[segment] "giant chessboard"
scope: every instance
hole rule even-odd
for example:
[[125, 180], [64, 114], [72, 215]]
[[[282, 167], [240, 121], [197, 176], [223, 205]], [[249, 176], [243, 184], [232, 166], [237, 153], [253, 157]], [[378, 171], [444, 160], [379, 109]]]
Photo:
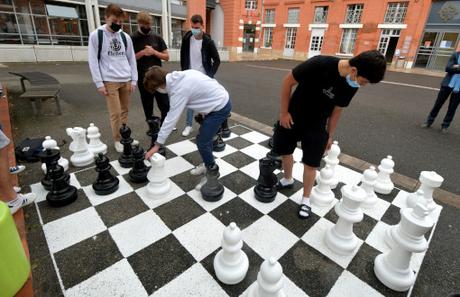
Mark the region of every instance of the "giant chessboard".
[[[226, 148], [223, 152], [215, 153], [225, 191], [223, 199], [213, 203], [204, 201], [194, 188], [201, 178], [190, 175], [189, 171], [201, 161], [193, 138], [167, 145], [166, 172], [172, 183], [170, 193], [160, 197], [148, 197], [145, 184], [132, 184], [128, 178], [128, 169], [121, 168], [116, 160], [111, 162], [113, 170], [120, 180], [119, 190], [109, 196], [96, 196], [91, 187], [97, 174], [93, 167], [71, 172], [71, 183], [78, 188], [78, 200], [72, 204], [61, 208], [51, 208], [45, 199], [47, 193], [39, 182], [30, 186], [38, 196], [35, 206], [55, 273], [62, 294], [71, 297], [93, 296], [98, 297], [132, 296], [173, 297], [195, 296], [200, 297], [242, 296], [256, 279], [261, 263], [272, 256], [283, 266], [285, 292], [289, 297], [340, 296], [409, 296], [410, 292], [399, 293], [389, 289], [379, 282], [373, 272], [374, 259], [379, 254], [389, 250], [383, 239], [386, 227], [399, 223], [400, 208], [405, 206], [406, 191], [395, 189], [390, 195], [380, 195], [377, 205], [370, 210], [364, 210], [364, 220], [353, 227], [359, 239], [359, 246], [351, 256], [338, 256], [328, 249], [323, 240], [325, 231], [338, 221], [333, 207], [340, 197], [340, 187], [344, 184], [359, 184], [361, 173], [339, 165], [337, 169], [340, 182], [335, 192], [337, 199], [328, 208], [313, 207], [313, 215], [307, 220], [300, 220], [297, 215], [302, 192], [302, 177], [301, 150], [296, 149], [294, 170], [295, 184], [293, 189], [280, 191], [274, 202], [265, 204], [255, 200], [253, 189], [259, 174], [258, 160], [267, 154], [269, 137], [240, 125], [232, 127], [231, 138], [225, 139]], [[237, 285], [229, 286], [218, 282], [213, 269], [213, 258], [220, 248], [223, 229], [232, 222], [236, 222], [242, 231], [244, 250], [249, 258], [250, 266], [246, 278]], [[417, 254], [412, 257], [411, 267], [417, 274], [425, 254]], [[33, 273], [46, 273], [40, 270]]]

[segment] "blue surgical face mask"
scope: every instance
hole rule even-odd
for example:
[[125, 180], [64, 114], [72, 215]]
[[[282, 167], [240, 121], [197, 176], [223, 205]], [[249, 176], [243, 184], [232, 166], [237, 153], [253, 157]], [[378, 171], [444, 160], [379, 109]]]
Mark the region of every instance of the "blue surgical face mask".
[[349, 73], [346, 77], [346, 80], [349, 85], [354, 88], [359, 88], [360, 86], [357, 81], [353, 81], [350, 76], [350, 75]]
[[191, 28], [191, 31], [194, 36], [200, 35], [202, 31], [200, 30], [202, 29]]

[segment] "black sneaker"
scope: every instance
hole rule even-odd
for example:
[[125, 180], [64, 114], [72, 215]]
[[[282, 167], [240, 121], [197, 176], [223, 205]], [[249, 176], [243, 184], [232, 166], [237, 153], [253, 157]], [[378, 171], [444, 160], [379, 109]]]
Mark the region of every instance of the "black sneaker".
[[299, 211], [298, 215], [300, 219], [306, 219], [310, 217], [311, 215], [311, 207], [309, 205], [305, 204], [301, 204], [299, 208]]
[[431, 128], [431, 125], [433, 125], [427, 122], [426, 122], [422, 124], [421, 123], [420, 127], [426, 129]]

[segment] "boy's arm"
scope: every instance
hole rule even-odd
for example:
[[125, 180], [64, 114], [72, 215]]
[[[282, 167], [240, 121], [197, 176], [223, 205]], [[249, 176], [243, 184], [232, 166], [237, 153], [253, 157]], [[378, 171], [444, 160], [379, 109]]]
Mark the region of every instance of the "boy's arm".
[[97, 31], [94, 31], [97, 33], [93, 33], [90, 35], [88, 49], [88, 62], [91, 74], [94, 82], [97, 88], [105, 87], [104, 86], [104, 85], [102, 77], [100, 70], [98, 56], [97, 58], [98, 50], [98, 44]]
[[134, 51], [133, 43], [129, 35], [123, 32], [122, 33], [122, 34], [126, 34], [128, 46], [128, 49], [126, 53], [127, 57], [131, 70], [131, 84], [132, 86], [136, 86], [138, 80], [138, 76], [136, 58]]
[[329, 137], [327, 145], [326, 150], [329, 150], [333, 140], [333, 136], [337, 126], [342, 110], [342, 108], [338, 106], [335, 106], [331, 115], [328, 120], [327, 131], [328, 131]]
[[458, 64], [456, 56], [456, 55], [455, 51], [450, 58], [446, 67], [445, 71], [451, 74], [455, 74], [460, 73], [460, 67]]
[[213, 40], [212, 41], [211, 39], [209, 47], [210, 46], [212, 62], [212, 67], [213, 75], [215, 75], [220, 65], [220, 57], [217, 49]]
[[292, 74], [292, 72], [290, 72], [284, 79], [282, 85], [280, 105], [280, 124], [285, 128], [290, 129], [291, 127], [294, 123], [290, 114], [288, 111], [290, 99], [291, 99], [291, 93], [292, 87], [296, 85], [298, 83], [295, 79]]

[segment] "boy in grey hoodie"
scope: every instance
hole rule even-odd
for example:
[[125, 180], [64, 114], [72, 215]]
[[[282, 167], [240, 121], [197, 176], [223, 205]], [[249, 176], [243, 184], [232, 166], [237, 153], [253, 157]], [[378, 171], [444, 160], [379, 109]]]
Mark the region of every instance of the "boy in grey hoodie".
[[130, 97], [131, 93], [135, 90], [138, 78], [135, 54], [132, 41], [129, 35], [121, 30], [122, 23], [125, 16], [124, 11], [117, 5], [111, 4], [106, 8], [105, 15], [106, 24], [93, 31], [89, 37], [88, 56], [89, 65], [93, 80], [96, 85], [98, 92], [106, 98], [107, 105], [110, 116], [110, 120], [114, 141], [115, 149], [119, 152], [123, 152], [123, 147], [120, 142], [120, 136], [119, 129], [122, 124], [127, 123]]

